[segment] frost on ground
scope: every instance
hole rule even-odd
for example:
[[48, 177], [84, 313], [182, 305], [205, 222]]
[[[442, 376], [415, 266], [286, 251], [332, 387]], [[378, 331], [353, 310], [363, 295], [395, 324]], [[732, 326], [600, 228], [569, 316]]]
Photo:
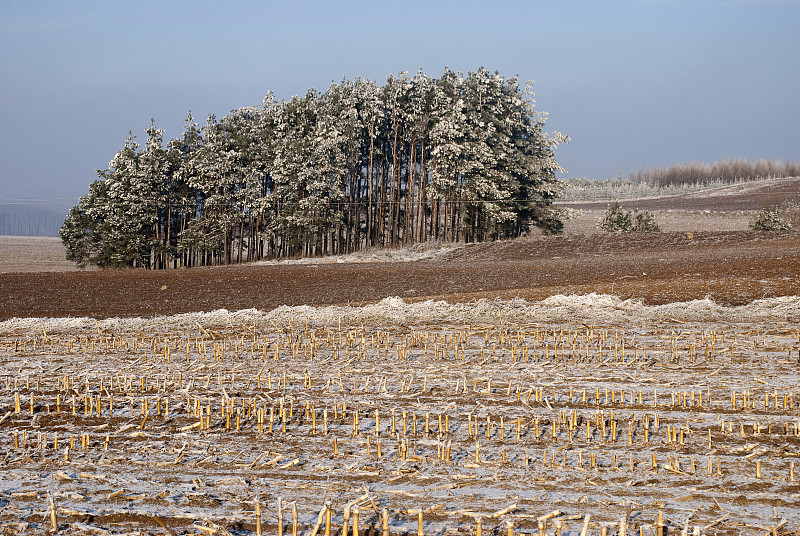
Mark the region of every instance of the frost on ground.
[[709, 298], [661, 305], [647, 305], [637, 300], [602, 294], [582, 295], [555, 295], [540, 301], [479, 299], [471, 303], [453, 303], [431, 300], [409, 303], [398, 297], [386, 298], [377, 303], [363, 306], [282, 306], [270, 311], [251, 309], [235, 311], [220, 310], [149, 318], [113, 318], [98, 320], [87, 318], [15, 318], [0, 323], [0, 336], [30, 336], [45, 332], [49, 334], [99, 332], [147, 332], [188, 333], [199, 329], [236, 330], [248, 325], [252, 329], [267, 329], [290, 322], [307, 322], [314, 328], [335, 325], [411, 325], [456, 323], [576, 323], [615, 325], [634, 325], [638, 323], [800, 323], [800, 296], [786, 296], [757, 300], [743, 306], [722, 306]]
[[468, 305], [433, 301], [409, 303], [394, 297], [363, 307], [283, 307], [270, 311], [218, 311], [141, 319], [12, 319], [0, 325], [0, 534], [40, 534], [52, 527], [52, 512], [59, 532], [110, 534], [184, 534], [256, 534], [256, 502], [265, 534], [290, 533], [295, 509], [299, 533], [311, 534], [326, 500], [331, 502], [332, 535], [352, 520], [346, 506], [359, 506], [361, 533], [379, 534], [384, 509], [392, 535], [416, 532], [421, 510], [425, 535], [472, 534], [479, 516], [487, 533], [502, 533], [509, 522], [517, 533], [537, 534], [541, 517], [547, 534], [579, 535], [589, 515], [588, 535], [617, 534], [622, 523], [630, 534], [653, 533], [660, 516], [675, 534], [684, 527], [709, 535], [789, 534], [800, 529], [800, 431], [797, 363], [800, 359], [800, 301], [797, 297], [773, 298], [728, 308], [706, 299], [654, 307], [608, 295], [554, 296], [537, 302], [480, 300]]
[[464, 247], [464, 244], [429, 241], [430, 242], [416, 244], [410, 247], [395, 249], [373, 248], [367, 250], [344, 255], [324, 257], [309, 257], [305, 258], [261, 261], [250, 263], [254, 265], [277, 265], [346, 263], [351, 264], [385, 262], [411, 262], [436, 259], [448, 253]]

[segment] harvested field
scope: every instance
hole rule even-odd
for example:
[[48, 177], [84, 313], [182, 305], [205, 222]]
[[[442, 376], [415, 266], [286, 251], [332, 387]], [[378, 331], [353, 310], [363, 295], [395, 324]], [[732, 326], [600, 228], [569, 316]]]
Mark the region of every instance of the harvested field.
[[582, 217], [567, 223], [567, 234], [420, 252], [396, 251], [329, 259], [171, 271], [55, 271], [47, 263], [16, 271], [7, 260], [30, 254], [0, 251], [0, 504], [0, 534], [288, 534], [349, 536], [355, 529], [370, 536], [488, 534], [596, 536], [614, 534], [790, 535], [800, 533], [800, 377], [800, 232], [761, 233], [745, 230], [756, 201], [744, 202], [753, 191], [717, 195], [717, 206], [652, 205], [667, 232], [641, 235], [598, 234], [591, 229], [604, 206], [585, 206]]
[[280, 534], [280, 530], [311, 534], [327, 501], [331, 504], [330, 533], [337, 534], [358, 505], [360, 533], [381, 534], [385, 510], [389, 534], [424, 534], [473, 534], [479, 517], [485, 532], [579, 535], [588, 520], [588, 534], [642, 534], [655, 534], [659, 518], [671, 533], [698, 528], [701, 534], [789, 534], [800, 529], [799, 467], [800, 433], [797, 363], [800, 359], [800, 304], [794, 298], [775, 298], [740, 307], [721, 307], [709, 301], [653, 306], [602, 296], [556, 297], [534, 304], [483, 301], [469, 306], [389, 299], [367, 307], [280, 308], [270, 312], [206, 313], [144, 319], [20, 319], [0, 323], [0, 450], [4, 475], [0, 481], [0, 519], [6, 534], [44, 533], [52, 524], [65, 533], [257, 534]]

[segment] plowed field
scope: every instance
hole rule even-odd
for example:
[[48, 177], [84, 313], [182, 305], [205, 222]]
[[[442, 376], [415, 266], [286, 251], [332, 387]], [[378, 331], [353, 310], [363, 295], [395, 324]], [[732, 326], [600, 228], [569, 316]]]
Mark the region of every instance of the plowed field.
[[36, 316], [90, 316], [100, 318], [112, 316], [145, 316], [220, 309], [236, 310], [251, 308], [266, 310], [282, 305], [366, 304], [392, 295], [416, 301], [433, 297], [456, 301], [468, 301], [482, 297], [539, 299], [556, 294], [583, 294], [593, 292], [636, 298], [655, 304], [709, 297], [722, 304], [742, 304], [763, 297], [800, 295], [800, 235], [796, 232], [767, 233], [743, 232], [695, 233], [691, 239], [682, 233], [658, 233], [642, 235], [600, 235], [532, 238], [499, 243], [468, 246], [435, 260], [395, 263], [239, 266], [170, 271], [117, 271], [18, 273], [0, 273], [0, 319]]

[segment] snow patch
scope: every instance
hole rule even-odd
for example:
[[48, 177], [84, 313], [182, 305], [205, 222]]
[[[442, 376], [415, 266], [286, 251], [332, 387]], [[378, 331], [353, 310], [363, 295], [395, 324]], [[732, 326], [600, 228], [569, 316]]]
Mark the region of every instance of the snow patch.
[[258, 261], [251, 264], [258, 266], [269, 265], [284, 265], [333, 264], [381, 263], [386, 262], [411, 262], [434, 259], [463, 247], [463, 244], [447, 243], [432, 241], [414, 245], [408, 248], [394, 249], [384, 249], [376, 248], [344, 255], [323, 257], [313, 257], [293, 259]]
[[91, 333], [181, 333], [201, 335], [214, 331], [271, 331], [285, 329], [292, 325], [303, 328], [306, 322], [310, 327], [376, 325], [414, 325], [444, 323], [497, 324], [503, 323], [522, 324], [540, 323], [573, 325], [580, 324], [613, 324], [634, 326], [644, 323], [748, 323], [767, 324], [800, 322], [800, 297], [794, 296], [760, 299], [743, 306], [726, 306], [718, 304], [709, 298], [661, 305], [647, 305], [636, 299], [622, 299], [617, 296], [591, 293], [584, 295], [556, 295], [537, 302], [521, 300], [493, 300], [483, 299], [470, 303], [452, 303], [431, 300], [409, 303], [398, 297], [388, 297], [377, 303], [363, 306], [282, 306], [270, 311], [248, 309], [236, 311], [221, 310], [142, 318], [112, 318], [100, 320], [89, 318], [15, 318], [0, 323], [0, 336], [24, 336]]

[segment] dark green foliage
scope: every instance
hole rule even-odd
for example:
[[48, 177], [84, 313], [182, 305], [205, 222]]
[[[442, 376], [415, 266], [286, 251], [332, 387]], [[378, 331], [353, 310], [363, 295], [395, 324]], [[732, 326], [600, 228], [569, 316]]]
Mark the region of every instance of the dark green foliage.
[[598, 225], [599, 229], [609, 232], [657, 232], [661, 230], [655, 221], [653, 214], [648, 211], [639, 211], [637, 208], [632, 211], [626, 211], [622, 209], [618, 203], [613, 203], [605, 212]]
[[97, 258], [94, 252], [96, 246], [93, 242], [93, 221], [83, 211], [79, 205], [71, 209], [59, 233], [62, 241], [66, 248], [66, 259], [70, 261], [75, 262], [77, 266], [82, 268], [90, 264], [97, 264]]

